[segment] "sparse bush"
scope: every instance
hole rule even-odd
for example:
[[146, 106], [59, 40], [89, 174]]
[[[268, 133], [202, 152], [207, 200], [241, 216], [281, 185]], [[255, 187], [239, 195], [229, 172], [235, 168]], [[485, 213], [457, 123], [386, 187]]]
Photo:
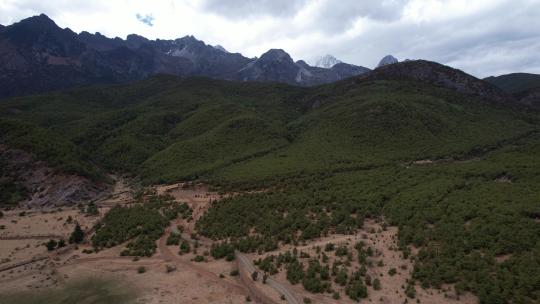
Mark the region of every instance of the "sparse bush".
[[340, 257], [344, 256], [348, 254], [348, 248], [345, 246], [340, 246], [336, 249], [335, 254], [336, 256]]
[[193, 260], [195, 262], [204, 262], [205, 260], [204, 256], [198, 255], [196, 255]]
[[373, 281], [373, 286], [374, 290], [380, 290], [381, 288], [381, 284], [379, 279], [377, 278], [376, 277]]
[[190, 245], [188, 241], [184, 240], [183, 239], [180, 245], [180, 254], [185, 254], [190, 252]]
[[406, 296], [412, 299], [415, 298], [416, 294], [416, 292], [415, 288], [414, 283], [408, 283], [406, 287], [405, 292]]
[[57, 242], [54, 240], [53, 239], [49, 240], [46, 244], [45, 242], [45, 245], [48, 251], [53, 251], [57, 246]]
[[333, 243], [327, 243], [325, 246], [324, 250], [328, 252], [329, 251], [333, 251], [335, 248], [335, 244]]
[[137, 269], [137, 273], [141, 274], [146, 272], [146, 267], [142, 266], [139, 266]]
[[171, 233], [167, 238], [166, 243], [166, 245], [179, 245], [180, 243], [181, 237], [180, 235], [175, 233]]

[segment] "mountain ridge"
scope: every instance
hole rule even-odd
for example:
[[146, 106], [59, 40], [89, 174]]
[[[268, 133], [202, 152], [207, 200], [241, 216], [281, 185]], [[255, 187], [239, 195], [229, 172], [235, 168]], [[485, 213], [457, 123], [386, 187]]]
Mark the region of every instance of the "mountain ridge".
[[[184, 77], [201, 76], [226, 80], [283, 82], [294, 85], [309, 86], [332, 82], [367, 72], [368, 68], [352, 65], [343, 66], [337, 69], [323, 69], [306, 65], [297, 65], [292, 59], [280, 63], [280, 57], [248, 58], [238, 53], [231, 53], [222, 48], [209, 45], [191, 35], [172, 40], [151, 40], [136, 34], [129, 34], [125, 40], [120, 38], [109, 38], [99, 33], [92, 34], [86, 31], [77, 34], [68, 28], [62, 29], [48, 16], [41, 14], [2, 28], [0, 32], [0, 73], [6, 76], [0, 78], [0, 98], [95, 84], [119, 83], [143, 79], [151, 75], [163, 73]], [[285, 57], [291, 57], [284, 50]]]

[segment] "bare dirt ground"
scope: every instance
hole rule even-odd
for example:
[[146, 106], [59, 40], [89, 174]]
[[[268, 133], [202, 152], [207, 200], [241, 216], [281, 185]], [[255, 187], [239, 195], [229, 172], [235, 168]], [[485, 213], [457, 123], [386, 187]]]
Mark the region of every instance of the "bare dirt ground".
[[[372, 286], [368, 286], [368, 298], [361, 301], [372, 303], [404, 303], [406, 299], [410, 303], [415, 302], [417, 298], [422, 303], [442, 304], [447, 303], [464, 303], [471, 304], [478, 303], [477, 298], [470, 293], [457, 297], [451, 286], [445, 286], [443, 290], [423, 289], [416, 284], [416, 299], [407, 298], [405, 294], [405, 287], [413, 269], [413, 264], [410, 259], [404, 259], [402, 254], [397, 248], [397, 227], [389, 227], [384, 231], [381, 225], [373, 221], [366, 221], [363, 229], [354, 235], [333, 235], [315, 240], [304, 245], [296, 246], [297, 251], [306, 253], [311, 257], [317, 257], [317, 245], [324, 253], [324, 246], [329, 243], [335, 244], [336, 248], [341, 245], [347, 246], [349, 250], [354, 252], [354, 246], [357, 242], [362, 241], [374, 250], [374, 256], [367, 259], [372, 261], [372, 267], [367, 267], [367, 273], [373, 278], [379, 278], [382, 288], [376, 291]], [[301, 284], [291, 285], [286, 279], [286, 271], [282, 270], [274, 277], [295, 293], [299, 299], [308, 298], [315, 303], [356, 303], [348, 298], [344, 292], [344, 288], [333, 283], [334, 290], [339, 291], [341, 296], [340, 300], [334, 300], [331, 294], [313, 294], [304, 290]], [[269, 255], [283, 253], [295, 247], [290, 245], [283, 247], [276, 251], [261, 255], [253, 254], [249, 256], [254, 260]], [[350, 270], [358, 270], [360, 266], [355, 255], [351, 264]], [[325, 253], [329, 256], [330, 265], [337, 259], [333, 251]], [[391, 268], [395, 268], [398, 272], [392, 276], [388, 273]], [[378, 265], [379, 260], [383, 260], [383, 266]], [[302, 261], [307, 265], [308, 257]]]
[[[67, 239], [75, 224], [66, 224], [68, 216], [80, 223], [86, 231], [110, 208], [118, 204], [123, 205], [132, 202], [133, 192], [127, 181], [119, 178], [112, 194], [106, 199], [95, 202], [100, 212], [100, 216], [90, 217], [76, 209], [32, 210], [21, 217], [20, 210], [7, 211], [0, 221], [0, 225], [5, 225], [5, 229], [0, 231], [0, 294], [17, 290], [23, 291], [57, 287], [82, 275], [100, 277], [115, 276], [141, 293], [136, 303], [245, 303], [247, 294], [253, 295], [251, 284], [274, 303], [286, 303], [276, 289], [262, 282], [261, 276], [256, 282], [242, 282], [238, 276], [231, 276], [231, 271], [238, 269], [235, 263], [212, 259], [209, 255], [211, 241], [204, 239], [198, 241], [200, 247], [188, 254], [180, 254], [178, 246], [166, 246], [166, 238], [177, 225], [184, 227], [183, 237], [187, 239], [190, 233], [194, 231], [194, 223], [209, 207], [211, 202], [221, 199], [221, 195], [209, 191], [205, 185], [179, 184], [155, 187], [158, 194], [170, 194], [176, 201], [187, 203], [194, 211], [192, 220], [178, 220], [172, 223], [163, 237], [159, 240], [157, 253], [153, 257], [136, 259], [120, 256], [122, 245], [91, 254], [82, 253], [84, 249], [90, 249], [90, 245], [82, 245], [63, 254], [49, 253], [42, 244], [51, 237]], [[364, 228], [354, 235], [332, 235], [297, 246], [298, 250], [313, 256], [317, 256], [316, 247], [324, 248], [325, 244], [346, 245], [352, 252], [355, 243], [362, 241], [376, 252], [370, 259], [374, 266], [368, 268], [368, 274], [373, 278], [377, 277], [381, 282], [382, 289], [377, 291], [368, 286], [368, 298], [361, 301], [372, 303], [404, 303], [406, 299], [404, 288], [413, 268], [412, 261], [402, 258], [402, 253], [396, 249], [397, 227], [384, 228], [374, 221], [366, 221]], [[333, 284], [333, 288], [341, 293], [341, 300], [333, 300], [331, 294], [312, 294], [304, 290], [300, 283], [294, 286], [287, 282], [284, 269], [272, 278], [285, 287], [300, 303], [305, 298], [311, 299], [313, 303], [355, 303], [346, 296], [342, 287]], [[419, 299], [421, 303], [477, 303], [477, 299], [469, 294], [456, 297], [449, 286], [447, 291], [422, 289], [416, 284], [416, 299], [408, 299], [409, 304]], [[4, 271], [1, 267], [36, 257], [46, 258]], [[262, 255], [252, 254], [247, 256], [252, 260], [293, 249], [289, 244], [276, 251]], [[350, 271], [357, 270], [359, 266], [356, 255], [351, 264]], [[333, 252], [326, 252], [331, 264], [336, 258]], [[205, 262], [192, 261], [198, 255], [204, 256]], [[388, 273], [390, 268], [397, 268], [397, 273], [391, 277]], [[145, 268], [145, 273], [137, 273], [141, 266]], [[381, 259], [384, 265], [377, 266]]]
[[[121, 245], [92, 254], [84, 254], [83, 249], [92, 249], [88, 244], [62, 254], [48, 253], [43, 243], [50, 238], [62, 238], [67, 240], [77, 220], [87, 231], [108, 210], [115, 205], [129, 204], [132, 200], [133, 192], [126, 181], [119, 179], [112, 195], [107, 198], [96, 202], [100, 212], [100, 216], [88, 217], [76, 209], [26, 210], [20, 209], [4, 212], [4, 217], [0, 221], [0, 225], [5, 225], [5, 229], [0, 231], [0, 237], [5, 237], [0, 246], [0, 257], [4, 260], [0, 267], [13, 265], [39, 257], [47, 257], [42, 260], [0, 272], [0, 294], [7, 292], [35, 290], [41, 290], [45, 288], [57, 288], [69, 280], [83, 276], [106, 277], [115, 276], [140, 291], [139, 303], [245, 303], [248, 292], [236, 277], [231, 277], [230, 272], [235, 267], [233, 263], [222, 261], [212, 261], [197, 263], [192, 261], [196, 253], [180, 255], [178, 246], [166, 246], [165, 242], [169, 231], [158, 242], [158, 252], [151, 258], [142, 258], [135, 260], [130, 257], [120, 257]], [[198, 218], [208, 207], [210, 200], [220, 199], [217, 194], [207, 192], [204, 185], [171, 191], [179, 202], [186, 202], [195, 210], [194, 217]], [[210, 249], [202, 245], [197, 250], [198, 255]], [[193, 221], [180, 223], [192, 229]], [[72, 224], [64, 223], [70, 215], [73, 220]], [[143, 273], [137, 273], [141, 265], [147, 270]], [[172, 267], [174, 271], [167, 271], [167, 266]], [[18, 215], [23, 211], [27, 212], [22, 216]]]

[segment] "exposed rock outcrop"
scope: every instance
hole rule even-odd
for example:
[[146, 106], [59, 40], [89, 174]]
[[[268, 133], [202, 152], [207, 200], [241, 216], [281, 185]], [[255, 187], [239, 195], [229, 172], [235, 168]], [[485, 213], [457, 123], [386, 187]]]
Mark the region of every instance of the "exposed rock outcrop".
[[24, 151], [16, 149], [12, 149], [0, 144], [0, 153], [5, 167], [2, 173], [2, 178], [10, 178], [22, 186], [26, 189], [27, 197], [19, 203], [21, 206], [35, 207], [72, 206], [80, 203], [84, 204], [103, 196], [109, 195], [111, 189], [109, 185], [102, 183], [93, 182], [87, 178], [71, 174], [62, 173], [50, 167], [45, 163], [41, 161], [36, 161], [32, 155]]

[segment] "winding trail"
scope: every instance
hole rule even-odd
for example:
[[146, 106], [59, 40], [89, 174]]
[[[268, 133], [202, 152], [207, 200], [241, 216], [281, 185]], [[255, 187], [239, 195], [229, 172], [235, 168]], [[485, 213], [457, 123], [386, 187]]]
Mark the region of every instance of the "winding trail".
[[[290, 290], [286, 287], [274, 279], [270, 277], [268, 277], [265, 283], [284, 296], [286, 300], [289, 304], [300, 304], [296, 298]], [[243, 267], [245, 271], [250, 274], [257, 270], [248, 257], [238, 251], [235, 251], [235, 255], [239, 268]]]

